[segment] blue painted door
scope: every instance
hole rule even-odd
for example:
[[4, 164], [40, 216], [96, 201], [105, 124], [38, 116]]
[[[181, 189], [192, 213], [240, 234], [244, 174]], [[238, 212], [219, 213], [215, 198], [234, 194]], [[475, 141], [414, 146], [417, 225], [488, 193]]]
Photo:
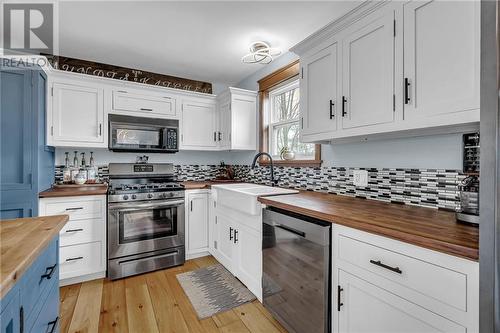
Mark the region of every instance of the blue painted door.
[[[12, 297], [8, 297], [8, 305], [2, 306], [2, 310], [0, 314], [0, 333], [16, 333], [20, 332], [20, 326], [21, 322], [20, 317], [20, 306], [19, 301], [18, 290], [16, 289], [12, 291], [15, 295]], [[2, 298], [2, 303], [4, 300]]]
[[0, 219], [4, 219], [37, 216], [38, 208], [38, 192], [49, 187], [53, 179], [53, 168], [54, 159], [53, 152], [45, 146], [45, 104], [46, 77], [39, 67], [1, 66], [0, 71]]

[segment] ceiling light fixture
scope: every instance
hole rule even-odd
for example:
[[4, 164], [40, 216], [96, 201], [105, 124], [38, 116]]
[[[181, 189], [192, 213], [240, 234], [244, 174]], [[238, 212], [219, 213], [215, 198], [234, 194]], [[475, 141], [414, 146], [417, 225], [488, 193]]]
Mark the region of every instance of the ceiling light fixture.
[[273, 61], [275, 56], [282, 54], [280, 50], [276, 48], [271, 48], [269, 44], [265, 42], [261, 41], [257, 41], [252, 43], [249, 48], [251, 52], [245, 55], [241, 59], [243, 63], [253, 63], [268, 64]]

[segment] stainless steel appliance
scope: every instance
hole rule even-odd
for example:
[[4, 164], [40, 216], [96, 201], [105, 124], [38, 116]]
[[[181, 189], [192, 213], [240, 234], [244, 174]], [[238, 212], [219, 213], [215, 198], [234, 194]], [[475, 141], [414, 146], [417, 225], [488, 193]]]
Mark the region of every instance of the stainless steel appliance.
[[108, 278], [114, 279], [183, 264], [185, 259], [184, 187], [175, 178], [173, 164], [158, 164], [140, 163], [136, 164], [120, 163], [110, 163], [109, 168], [108, 216]]
[[153, 152], [174, 153], [178, 151], [178, 120], [168, 119], [161, 119], [137, 117], [109, 114], [109, 139], [108, 148], [113, 151], [134, 152]]
[[456, 214], [458, 221], [479, 224], [479, 191], [480, 149], [480, 137], [479, 133], [469, 133], [463, 135], [463, 171], [466, 177], [459, 186], [460, 209]]
[[326, 333], [330, 332], [331, 324], [331, 249], [330, 245], [331, 235], [331, 224], [300, 215], [274, 208], [269, 207], [263, 210], [263, 304], [284, 327], [290, 332]]

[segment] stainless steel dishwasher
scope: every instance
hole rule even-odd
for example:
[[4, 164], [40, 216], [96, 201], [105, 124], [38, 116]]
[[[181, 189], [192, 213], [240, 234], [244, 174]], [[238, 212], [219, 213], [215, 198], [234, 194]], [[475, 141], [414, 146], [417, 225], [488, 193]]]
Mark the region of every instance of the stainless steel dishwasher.
[[289, 332], [304, 333], [326, 333], [331, 331], [331, 247], [331, 224], [325, 222], [271, 207], [263, 209], [263, 304]]

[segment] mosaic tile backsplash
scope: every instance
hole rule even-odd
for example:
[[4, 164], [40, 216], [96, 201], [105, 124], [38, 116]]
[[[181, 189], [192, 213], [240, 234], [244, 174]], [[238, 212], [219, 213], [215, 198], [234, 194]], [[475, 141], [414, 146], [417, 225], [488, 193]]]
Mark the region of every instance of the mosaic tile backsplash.
[[[301, 167], [275, 167], [275, 177], [279, 179], [278, 186], [370, 199], [396, 203], [413, 205], [451, 210], [458, 210], [460, 206], [458, 186], [465, 177], [459, 170], [432, 169], [350, 168], [325, 166], [317, 168]], [[185, 181], [189, 180], [194, 181], [212, 180], [219, 174], [219, 165], [175, 165], [176, 170], [179, 180]], [[239, 180], [270, 185], [269, 179], [270, 167], [257, 167], [251, 175], [249, 165], [234, 165], [235, 177]], [[356, 187], [353, 183], [353, 171], [357, 169], [363, 169], [368, 171], [368, 187]], [[100, 178], [107, 179], [107, 166], [100, 166], [99, 170]], [[57, 166], [56, 171], [56, 181], [61, 180], [62, 176], [61, 166]]]

